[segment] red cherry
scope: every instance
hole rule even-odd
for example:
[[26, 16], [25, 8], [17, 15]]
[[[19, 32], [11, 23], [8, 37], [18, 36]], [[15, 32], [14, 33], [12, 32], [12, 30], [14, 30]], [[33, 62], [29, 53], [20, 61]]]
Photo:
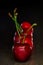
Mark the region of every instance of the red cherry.
[[13, 55], [16, 56], [14, 57], [20, 61], [24, 61], [28, 59], [31, 53], [31, 50], [29, 44], [15, 44], [15, 45], [12, 51], [13, 51]]
[[[33, 42], [32, 38], [26, 37], [24, 41], [25, 44], [29, 44], [31, 49], [33, 48]], [[22, 39], [20, 42], [22, 42], [24, 40]]]
[[31, 24], [29, 22], [25, 21], [23, 22], [22, 22], [21, 26], [23, 30], [23, 33], [26, 33], [27, 35], [31, 35], [32, 31], [33, 33], [33, 27], [28, 33], [27, 31], [31, 26]]
[[25, 21], [23, 23], [22, 21], [21, 27], [24, 29], [28, 29], [31, 25], [29, 22]]
[[[29, 44], [31, 49], [32, 49], [33, 45], [33, 39], [32, 41], [33, 38], [29, 35], [27, 35], [24, 41], [25, 44]], [[22, 44], [24, 37], [23, 33], [22, 35], [21, 33], [21, 40], [18, 35], [19, 34], [16, 34], [13, 39], [14, 43], [14, 44], [19, 43], [21, 43]]]

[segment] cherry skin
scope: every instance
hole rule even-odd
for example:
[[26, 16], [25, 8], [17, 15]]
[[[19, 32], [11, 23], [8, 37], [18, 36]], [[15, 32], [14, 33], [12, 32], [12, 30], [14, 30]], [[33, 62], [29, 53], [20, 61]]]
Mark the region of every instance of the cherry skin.
[[26, 43], [22, 44], [17, 44], [17, 42], [14, 46], [13, 51], [12, 49], [13, 53], [13, 54], [17, 60], [18, 59], [20, 61], [24, 61], [28, 59], [31, 53], [31, 50], [29, 44], [24, 44]]
[[[24, 41], [25, 44], [29, 44], [31, 49], [32, 49], [33, 45], [33, 38], [29, 35], [27, 35]], [[17, 33], [16, 34], [13, 39], [15, 45], [15, 43], [21, 43], [22, 44], [24, 37], [23, 33], [22, 35], [21, 33], [21, 40], [19, 37]]]
[[21, 24], [21, 26], [23, 30], [24, 33], [27, 33], [27, 35], [31, 34], [32, 31], [33, 33], [33, 29], [31, 29], [28, 33], [27, 31], [31, 26], [31, 24], [29, 22], [25, 21], [24, 20]]
[[21, 27], [24, 29], [28, 29], [31, 25], [29, 22], [25, 21], [24, 20], [21, 24]]

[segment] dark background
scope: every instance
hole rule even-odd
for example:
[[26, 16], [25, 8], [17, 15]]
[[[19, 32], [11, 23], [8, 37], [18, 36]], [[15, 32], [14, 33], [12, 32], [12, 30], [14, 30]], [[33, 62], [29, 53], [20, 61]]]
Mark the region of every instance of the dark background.
[[29, 1], [14, 1], [10, 0], [12, 1], [8, 0], [4, 1], [1, 0], [0, 3], [0, 50], [1, 52], [4, 48], [4, 50], [7, 49], [5, 50], [10, 49], [11, 52], [11, 48], [14, 43], [13, 44], [13, 40], [14, 32], [16, 31], [15, 28], [16, 30], [15, 25], [12, 20], [8, 15], [9, 12], [11, 12], [13, 16], [13, 11], [17, 6], [18, 10], [17, 12], [19, 13], [18, 18], [18, 23], [20, 24], [24, 21], [29, 21], [31, 24], [36, 23], [37, 23], [37, 27], [34, 27], [34, 44], [37, 51], [38, 49], [39, 54], [41, 50], [42, 54], [43, 52], [43, 2], [39, 1], [38, 2], [34, 1], [29, 0], [31, 1], [27, 2]]
[[[7, 1], [0, 1], [0, 46], [12, 46], [13, 43], [12, 42], [13, 40], [14, 33], [16, 28], [15, 28], [15, 25], [12, 20], [8, 15], [9, 12], [11, 12], [12, 15], [13, 15], [13, 11], [16, 7], [18, 8], [18, 11], [17, 11], [20, 14], [18, 15], [18, 23], [21, 24], [21, 22], [23, 22], [23, 21], [29, 21], [32, 25], [34, 22], [37, 23], [37, 27], [34, 28], [36, 30], [34, 31], [34, 36], [35, 38], [34, 39], [35, 39], [35, 42], [37, 45], [39, 42], [41, 45], [43, 45], [42, 41], [43, 42], [42, 38], [43, 39], [43, 6], [42, 6], [42, 2], [40, 1], [39, 2], [36, 2], [36, 1], [29, 1], [28, 3], [27, 1], [23, 1], [23, 2], [22, 1], [20, 2], [20, 1], [13, 1], [11, 0], [11, 1], [10, 0], [8, 1], [8, 0]], [[38, 43], [36, 43], [36, 41], [38, 41]], [[36, 28], [36, 29], [35, 28]]]

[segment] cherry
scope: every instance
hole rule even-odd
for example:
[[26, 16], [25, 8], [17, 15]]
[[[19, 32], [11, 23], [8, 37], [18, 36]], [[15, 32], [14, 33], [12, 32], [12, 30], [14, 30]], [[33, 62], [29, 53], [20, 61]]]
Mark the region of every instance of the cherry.
[[[21, 33], [21, 40], [19, 37], [17, 33], [16, 33], [13, 39], [14, 43], [14, 44], [19, 43], [21, 43], [22, 44], [24, 37], [23, 33], [22, 35]], [[29, 44], [31, 49], [32, 49], [33, 45], [33, 38], [29, 35], [27, 35], [24, 41], [25, 44]]]
[[25, 21], [21, 23], [21, 27], [26, 30], [27, 29], [32, 25], [28, 22], [26, 21]]
[[26, 43], [22, 44], [18, 44], [16, 43], [13, 48], [12, 50], [15, 58], [19, 60], [20, 61], [24, 61], [28, 59], [31, 53], [31, 50], [29, 44], [24, 44]]
[[21, 26], [23, 30], [23, 33], [27, 33], [27, 35], [31, 35], [31, 32], [33, 32], [33, 27], [28, 33], [27, 31], [31, 26], [31, 24], [29, 22], [25, 21], [21, 23]]

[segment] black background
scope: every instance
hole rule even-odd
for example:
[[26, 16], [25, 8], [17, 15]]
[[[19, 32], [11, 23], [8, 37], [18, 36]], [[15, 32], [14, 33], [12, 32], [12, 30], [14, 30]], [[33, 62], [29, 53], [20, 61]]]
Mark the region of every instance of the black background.
[[12, 20], [8, 15], [9, 12], [11, 12], [13, 16], [13, 11], [17, 6], [18, 10], [17, 12], [19, 13], [18, 18], [18, 23], [20, 24], [24, 21], [29, 21], [31, 24], [36, 23], [37, 23], [37, 27], [34, 27], [34, 43], [37, 48], [38, 45], [39, 49], [41, 47], [42, 49], [43, 43], [43, 4], [42, 6], [43, 3], [40, 1], [32, 1], [30, 0], [29, 2], [27, 1], [15, 1], [9, 0], [3, 1], [1, 0], [0, 3], [0, 48], [11, 48], [13, 44], [13, 38], [16, 27], [15, 29], [15, 25]]

